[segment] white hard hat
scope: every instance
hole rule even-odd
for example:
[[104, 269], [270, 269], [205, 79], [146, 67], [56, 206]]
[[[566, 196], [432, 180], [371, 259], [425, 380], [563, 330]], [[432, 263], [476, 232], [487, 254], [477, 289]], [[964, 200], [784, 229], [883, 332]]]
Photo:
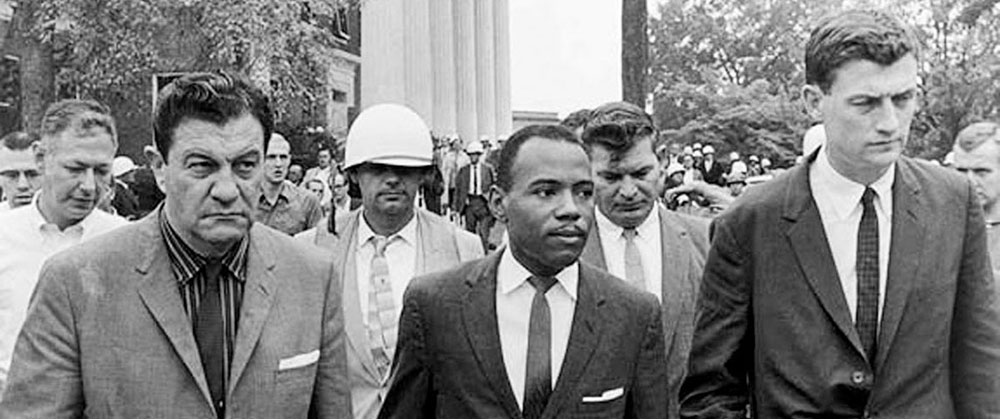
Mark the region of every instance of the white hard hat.
[[468, 144], [466, 148], [466, 153], [471, 154], [476, 153], [481, 154], [484, 152], [484, 148], [481, 142], [473, 141]]
[[810, 155], [824, 144], [826, 140], [826, 134], [823, 124], [817, 124], [807, 130], [803, 139], [803, 156], [808, 156]]
[[349, 168], [366, 162], [396, 166], [413, 167], [428, 166], [432, 164], [433, 150], [433, 143], [427, 124], [412, 110], [399, 104], [380, 104], [369, 107], [359, 114], [350, 128], [346, 142], [344, 168]]
[[668, 177], [672, 176], [676, 173], [680, 172], [682, 173], [686, 171], [686, 169], [681, 164], [675, 163], [670, 163], [672, 164], [668, 165], [667, 171], [667, 175]]
[[713, 147], [710, 145], [705, 145], [702, 149], [702, 153], [705, 154], [714, 154], [715, 152], [714, 147]]
[[125, 156], [119, 156], [114, 158], [112, 165], [112, 173], [114, 177], [119, 177], [135, 169], [137, 167], [134, 163], [129, 157]]

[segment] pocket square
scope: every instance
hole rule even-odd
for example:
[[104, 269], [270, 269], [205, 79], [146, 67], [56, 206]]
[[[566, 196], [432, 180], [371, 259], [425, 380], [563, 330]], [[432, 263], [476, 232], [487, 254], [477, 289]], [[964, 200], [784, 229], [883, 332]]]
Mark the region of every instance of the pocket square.
[[585, 396], [581, 399], [583, 403], [598, 403], [610, 401], [616, 399], [620, 397], [624, 394], [624, 390], [623, 386], [618, 388], [612, 389], [604, 391], [601, 395], [597, 396]]
[[297, 368], [312, 364], [318, 361], [320, 354], [320, 350], [316, 350], [280, 360], [279, 363], [279, 371]]

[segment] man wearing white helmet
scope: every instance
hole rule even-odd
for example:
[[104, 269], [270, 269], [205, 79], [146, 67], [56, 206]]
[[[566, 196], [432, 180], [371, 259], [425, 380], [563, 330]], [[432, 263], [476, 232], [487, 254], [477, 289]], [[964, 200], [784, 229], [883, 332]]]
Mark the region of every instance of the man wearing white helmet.
[[704, 181], [711, 184], [722, 185], [722, 177], [725, 172], [725, 168], [715, 159], [715, 150], [711, 145], [707, 145], [702, 148], [702, 153], [704, 157], [703, 161], [697, 165], [697, 169], [701, 172]]
[[469, 164], [460, 168], [455, 179], [455, 187], [452, 202], [452, 210], [464, 217], [466, 230], [477, 234], [484, 242], [484, 248], [486, 238], [493, 221], [492, 216], [487, 206], [487, 195], [493, 183], [493, 167], [481, 160], [484, 150], [481, 142], [472, 142], [465, 148], [470, 160]]
[[395, 348], [397, 329], [403, 293], [412, 277], [449, 268], [462, 262], [482, 257], [484, 253], [480, 240], [441, 217], [415, 206], [414, 199], [424, 177], [431, 172], [433, 147], [429, 129], [420, 117], [410, 109], [397, 104], [379, 104], [364, 110], [353, 123], [346, 140], [344, 168], [349, 181], [358, 186], [362, 205], [360, 209], [347, 213], [331, 213], [332, 221], [320, 222], [319, 226], [295, 236], [331, 250], [336, 266], [343, 267], [344, 314], [348, 343], [348, 367], [354, 418], [375, 419], [382, 404]]

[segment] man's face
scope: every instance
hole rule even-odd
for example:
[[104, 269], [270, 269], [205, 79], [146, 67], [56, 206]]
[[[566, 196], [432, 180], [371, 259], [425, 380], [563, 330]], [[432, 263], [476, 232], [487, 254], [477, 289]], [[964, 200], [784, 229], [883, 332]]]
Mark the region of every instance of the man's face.
[[269, 143], [264, 162], [264, 177], [266, 181], [272, 184], [278, 184], [284, 181], [288, 171], [290, 151], [290, 146], [287, 141], [279, 137], [274, 137]]
[[108, 193], [111, 180], [111, 169], [116, 150], [112, 137], [104, 128], [99, 127], [80, 129], [71, 126], [47, 141], [43, 138], [46, 148], [42, 161], [43, 176], [42, 185], [42, 206], [47, 212], [48, 221], [56, 224], [63, 228], [78, 222], [90, 214], [104, 194]]
[[541, 270], [534, 273], [545, 274], [554, 273], [571, 264], [577, 259], [583, 248], [593, 221], [594, 189], [587, 155], [579, 145], [566, 142], [534, 137], [523, 143], [511, 168], [511, 184], [507, 192], [495, 185], [491, 201], [494, 212], [506, 221], [512, 251], [527, 268]]
[[980, 201], [983, 205], [988, 215], [1000, 199], [1000, 146], [992, 139], [988, 139], [971, 151], [967, 151], [960, 147], [955, 147], [955, 168], [969, 177], [973, 184]]
[[324, 169], [328, 167], [331, 161], [331, 153], [327, 150], [320, 150], [318, 154], [318, 164], [320, 168]]
[[318, 181], [309, 181], [306, 186], [308, 191], [313, 193], [318, 199], [322, 199], [323, 191], [323, 184]]
[[693, 166], [694, 162], [694, 158], [690, 155], [684, 155], [681, 160], [682, 165], [687, 169], [691, 169]]
[[652, 149], [652, 137], [647, 136], [637, 140], [631, 148], [617, 156], [605, 147], [597, 145], [591, 149], [591, 166], [595, 186], [597, 206], [601, 213], [618, 226], [626, 228], [634, 228], [641, 224], [650, 213], [662, 188], [663, 182], [659, 163]]
[[742, 182], [733, 182], [728, 185], [730, 192], [731, 196], [737, 197], [741, 195], [746, 185]]
[[251, 224], [252, 204], [259, 200], [259, 192], [255, 182], [260, 174], [264, 140], [263, 128], [258, 120], [248, 113], [220, 124], [192, 118], [183, 119], [176, 128], [165, 166], [158, 169], [157, 177], [162, 177], [165, 191], [165, 211], [172, 226], [190, 246], [207, 256], [219, 256], [247, 233]]
[[872, 181], [882, 174], [900, 155], [906, 143], [912, 120], [918, 106], [919, 96], [916, 59], [910, 54], [887, 66], [866, 60], [849, 61], [836, 70], [829, 92], [824, 93], [816, 86], [808, 85], [805, 89], [806, 100], [822, 117], [827, 136], [826, 146], [831, 165], [844, 176], [859, 182], [866, 183]]
[[468, 155], [472, 164], [476, 164], [478, 162], [481, 155], [480, 153], [469, 153]]
[[347, 198], [347, 191], [348, 187], [344, 176], [340, 174], [334, 174], [331, 178], [330, 184], [332, 189], [332, 194], [335, 201], [340, 202]]
[[414, 199], [420, 186], [423, 174], [423, 168], [415, 167], [392, 166], [380, 164], [365, 163], [357, 167], [354, 175], [361, 192], [363, 205], [366, 212], [373, 212], [377, 214], [396, 215], [405, 215], [413, 210]]
[[38, 168], [36, 156], [31, 148], [23, 150], [12, 150], [0, 145], [0, 186], [12, 208], [22, 206], [30, 203], [34, 193], [40, 186], [42, 179]]
[[302, 167], [296, 164], [297, 165], [291, 165], [288, 170], [288, 174], [287, 176], [288, 180], [294, 183], [298, 183], [302, 179], [303, 175], [303, 171]]

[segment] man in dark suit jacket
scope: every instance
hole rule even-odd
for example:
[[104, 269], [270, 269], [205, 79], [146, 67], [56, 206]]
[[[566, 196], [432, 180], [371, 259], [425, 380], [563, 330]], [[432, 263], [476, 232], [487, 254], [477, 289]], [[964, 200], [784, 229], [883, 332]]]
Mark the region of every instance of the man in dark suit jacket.
[[392, 382], [379, 418], [568, 418], [575, 417], [612, 418], [665, 418], [667, 402], [666, 365], [659, 305], [652, 295], [636, 290], [624, 282], [578, 260], [592, 222], [593, 189], [587, 155], [572, 132], [559, 126], [529, 126], [515, 133], [501, 151], [498, 183], [490, 200], [495, 212], [507, 222], [510, 246], [486, 258], [464, 264], [450, 270], [414, 279], [405, 294]]
[[54, 256], [44, 266], [14, 353], [10, 382], [0, 407], [2, 418], [343, 418], [351, 415], [347, 381], [340, 285], [331, 260], [286, 235], [251, 221], [261, 164], [273, 124], [264, 94], [244, 81], [222, 74], [193, 74], [175, 80], [163, 90], [155, 118], [157, 177], [166, 192], [165, 202], [148, 217]]
[[721, 186], [723, 185], [723, 176], [725, 172], [724, 166], [716, 158], [715, 148], [710, 145], [706, 145], [703, 149], [704, 160], [696, 164], [696, 168], [701, 172], [703, 180], [708, 183]]
[[670, 418], [677, 418], [679, 410], [677, 395], [686, 370], [693, 329], [697, 294], [708, 246], [708, 220], [671, 212], [656, 203], [663, 186], [664, 175], [654, 151], [655, 126], [650, 116], [637, 106], [624, 102], [612, 102], [593, 109], [582, 137], [589, 152], [595, 185], [596, 221], [580, 259], [624, 279], [638, 289], [654, 293], [662, 303], [662, 317], [667, 353], [670, 397], [668, 401]]
[[494, 173], [493, 167], [480, 159], [484, 151], [481, 142], [471, 142], [467, 148], [470, 163], [460, 168], [455, 178], [455, 187], [452, 195], [452, 210], [464, 217], [465, 229], [478, 235], [481, 239], [485, 249], [489, 230], [493, 224], [493, 217], [489, 210], [487, 200], [490, 189], [493, 184]]
[[958, 174], [900, 156], [918, 103], [917, 46], [906, 27], [890, 16], [876, 12], [851, 11], [821, 21], [806, 47], [807, 86], [804, 90], [807, 105], [823, 119], [828, 141], [803, 164], [770, 182], [751, 189], [713, 224], [713, 243], [705, 268], [688, 378], [682, 388], [682, 417], [743, 418], [749, 405], [753, 417], [1000, 418], [1000, 324], [981, 211], [970, 183]]

